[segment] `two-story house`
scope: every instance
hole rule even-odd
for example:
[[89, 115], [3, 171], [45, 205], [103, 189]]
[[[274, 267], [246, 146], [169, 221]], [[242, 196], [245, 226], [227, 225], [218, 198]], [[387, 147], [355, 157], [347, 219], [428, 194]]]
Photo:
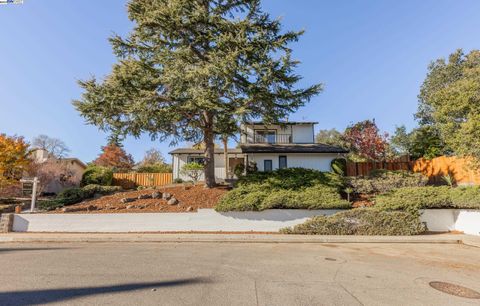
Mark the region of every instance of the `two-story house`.
[[[267, 125], [262, 122], [250, 122], [241, 125], [240, 144], [238, 149], [228, 149], [228, 173], [230, 178], [233, 174], [233, 170], [238, 163], [246, 165], [254, 163], [259, 171], [270, 171], [280, 168], [287, 168], [298, 167], [314, 169], [322, 171], [330, 171], [332, 160], [348, 152], [345, 149], [320, 143], [315, 143], [314, 126], [318, 122], [283, 122], [273, 125]], [[184, 164], [190, 162], [203, 162], [203, 150], [188, 149], [180, 148], [169, 153], [173, 155], [173, 178], [188, 179], [181, 174], [181, 170]], [[215, 176], [218, 181], [226, 179], [225, 162], [223, 149], [215, 149]]]

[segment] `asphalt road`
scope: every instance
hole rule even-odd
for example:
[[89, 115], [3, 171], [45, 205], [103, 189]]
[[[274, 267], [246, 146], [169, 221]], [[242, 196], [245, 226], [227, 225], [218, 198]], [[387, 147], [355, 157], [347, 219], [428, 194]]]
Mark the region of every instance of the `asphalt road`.
[[435, 290], [428, 285], [432, 281], [442, 281], [458, 284], [480, 292], [480, 248], [448, 244], [336, 244], [213, 243], [103, 243], [7, 244], [0, 244], [0, 305], [29, 305], [46, 304], [69, 305], [480, 305], [480, 299], [471, 299], [454, 296]]

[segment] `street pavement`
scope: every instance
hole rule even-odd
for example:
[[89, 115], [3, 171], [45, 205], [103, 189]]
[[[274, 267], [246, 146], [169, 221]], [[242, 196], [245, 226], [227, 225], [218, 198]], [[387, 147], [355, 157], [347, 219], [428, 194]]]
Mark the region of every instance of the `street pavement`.
[[480, 300], [454, 296], [432, 288], [429, 283], [433, 281], [447, 282], [480, 291], [480, 248], [458, 244], [400, 244], [340, 243], [336, 244], [304, 243], [197, 243], [191, 242], [173, 243], [80, 243], [0, 243], [0, 305], [234, 305], [480, 305]]

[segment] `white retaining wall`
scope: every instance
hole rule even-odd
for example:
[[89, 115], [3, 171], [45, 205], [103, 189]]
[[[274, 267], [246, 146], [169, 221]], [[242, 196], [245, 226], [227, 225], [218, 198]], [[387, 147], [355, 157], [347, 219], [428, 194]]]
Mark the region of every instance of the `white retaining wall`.
[[195, 213], [129, 213], [105, 214], [14, 214], [13, 232], [161, 232], [184, 231], [241, 231], [276, 232], [282, 228], [296, 225], [304, 222], [311, 217], [317, 215], [331, 215], [341, 210], [311, 210], [283, 209], [267, 210], [259, 212], [217, 212], [212, 209], [200, 209]]
[[456, 209], [425, 209], [427, 210], [422, 210], [421, 221], [427, 223], [427, 226], [430, 231], [450, 231], [455, 230], [464, 232], [465, 234], [476, 235], [480, 235], [480, 210]]

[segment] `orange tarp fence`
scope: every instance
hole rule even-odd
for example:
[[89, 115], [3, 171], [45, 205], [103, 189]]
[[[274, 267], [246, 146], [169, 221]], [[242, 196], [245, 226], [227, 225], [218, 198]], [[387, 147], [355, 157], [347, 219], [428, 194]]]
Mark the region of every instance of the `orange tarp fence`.
[[173, 173], [114, 173], [113, 178], [113, 185], [120, 186], [125, 189], [129, 189], [134, 188], [137, 186], [160, 186], [170, 184], [173, 182]]
[[413, 169], [414, 172], [420, 172], [427, 176], [432, 183], [439, 183], [443, 181], [442, 176], [449, 175], [453, 177], [454, 181], [458, 184], [471, 184], [480, 185], [480, 171], [472, 169], [472, 167], [467, 160], [462, 158], [441, 156], [433, 159], [432, 160], [420, 159], [414, 162]]

